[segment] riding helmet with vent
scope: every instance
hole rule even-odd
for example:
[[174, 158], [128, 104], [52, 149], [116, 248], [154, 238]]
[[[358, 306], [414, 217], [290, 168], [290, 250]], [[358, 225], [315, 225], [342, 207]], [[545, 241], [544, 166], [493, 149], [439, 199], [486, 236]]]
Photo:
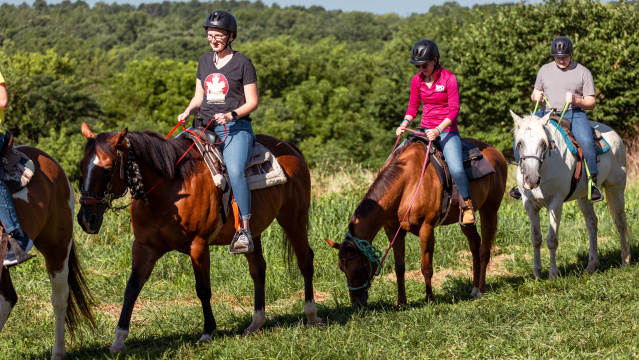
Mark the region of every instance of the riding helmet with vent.
[[237, 37], [237, 21], [235, 17], [231, 13], [226, 11], [219, 10], [211, 13], [206, 20], [203, 26], [206, 29], [210, 27], [218, 28], [229, 31], [232, 35], [233, 40]]
[[414, 65], [418, 65], [426, 63], [432, 60], [438, 59], [440, 55], [438, 48], [435, 42], [431, 40], [420, 40], [413, 46], [412, 50], [410, 63]]
[[552, 41], [551, 48], [551, 57], [565, 57], [573, 54], [573, 45], [570, 39], [564, 36], [559, 36]]

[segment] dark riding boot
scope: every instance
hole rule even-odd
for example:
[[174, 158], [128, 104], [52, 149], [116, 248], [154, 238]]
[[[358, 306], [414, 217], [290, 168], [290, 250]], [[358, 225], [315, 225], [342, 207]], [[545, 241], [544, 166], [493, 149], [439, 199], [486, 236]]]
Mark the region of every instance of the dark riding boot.
[[246, 230], [241, 230], [235, 234], [229, 249], [229, 252], [233, 254], [244, 254], [253, 252], [254, 246], [250, 232]]
[[603, 194], [601, 192], [597, 186], [597, 175], [592, 175], [591, 177], [593, 184], [591, 190], [591, 202], [593, 203], [598, 202], [604, 200]]
[[472, 225], [476, 223], [476, 220], [472, 203], [472, 199], [469, 199], [464, 201], [464, 203], [461, 208], [462, 213], [461, 216], [462, 217], [461, 221], [461, 225]]
[[5, 257], [3, 262], [3, 266], [10, 267], [24, 262], [34, 257], [27, 252], [34, 246], [33, 241], [20, 229], [18, 229], [8, 234], [10, 249]]
[[520, 200], [521, 198], [521, 194], [519, 190], [518, 186], [514, 186], [509, 192], [509, 196], [517, 200]]

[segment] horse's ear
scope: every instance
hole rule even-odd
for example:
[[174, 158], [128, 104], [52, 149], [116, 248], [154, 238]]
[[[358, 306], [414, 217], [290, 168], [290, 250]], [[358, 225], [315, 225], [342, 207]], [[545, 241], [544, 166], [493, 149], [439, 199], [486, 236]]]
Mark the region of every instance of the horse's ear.
[[87, 123], [83, 121], [82, 124], [81, 128], [81, 132], [85, 137], [87, 140], [92, 138], [95, 137], [95, 136], [89, 127]]
[[548, 124], [551, 114], [551, 112], [548, 112], [547, 114], [540, 119], [541, 123], [544, 125]]
[[516, 126], [519, 126], [523, 120], [523, 119], [516, 114], [511, 110], [509, 110], [512, 118], [513, 118], [514, 122]]
[[125, 148], [126, 146], [124, 143], [126, 135], [128, 134], [128, 128], [126, 128], [111, 138], [109, 141], [112, 147], [117, 148]]
[[332, 240], [325, 238], [324, 240], [326, 241], [329, 246], [335, 249], [338, 249], [338, 251], [341, 244], [339, 243], [333, 242]]

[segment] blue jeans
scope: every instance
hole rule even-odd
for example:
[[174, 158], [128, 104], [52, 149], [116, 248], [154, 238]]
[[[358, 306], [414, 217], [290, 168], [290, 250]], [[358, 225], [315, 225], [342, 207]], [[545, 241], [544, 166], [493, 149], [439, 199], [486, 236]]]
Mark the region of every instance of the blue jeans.
[[464, 200], [468, 200], [470, 197], [469, 184], [467, 176], [463, 166], [462, 150], [461, 139], [459, 131], [444, 131], [439, 136], [439, 144], [448, 165], [449, 170], [460, 194]]
[[[457, 187], [458, 191], [464, 200], [470, 199], [469, 183], [463, 164], [461, 138], [458, 130], [455, 131], [444, 131], [439, 136], [439, 145], [442, 151], [452, 177]], [[398, 149], [406, 144], [406, 140], [397, 147]], [[391, 156], [389, 156], [386, 161], [387, 163]], [[427, 128], [422, 131], [428, 130]]]
[[[563, 118], [567, 119], [572, 124], [572, 133], [582, 149], [584, 158], [590, 173], [593, 176], [598, 174], [597, 161], [596, 152], [591, 128], [588, 119], [584, 110], [577, 108], [566, 111]], [[513, 149], [516, 163], [519, 163], [519, 156], [514, 140], [513, 145]], [[539, 111], [535, 115], [541, 118], [549, 112]]]
[[[20, 225], [18, 219], [12, 200], [11, 196], [4, 183], [0, 180], [0, 221], [4, 224], [5, 230], [8, 234], [20, 228]], [[0, 150], [4, 143], [4, 135], [0, 135]]]
[[226, 124], [227, 134], [225, 134], [225, 130], [223, 125], [217, 125], [214, 130], [217, 135], [224, 141], [222, 149], [224, 159], [231, 184], [232, 190], [239, 209], [239, 216], [241, 220], [249, 220], [251, 216], [251, 195], [248, 183], [246, 179], [245, 170], [250, 160], [255, 139], [252, 127], [250, 122], [246, 120], [236, 120]]

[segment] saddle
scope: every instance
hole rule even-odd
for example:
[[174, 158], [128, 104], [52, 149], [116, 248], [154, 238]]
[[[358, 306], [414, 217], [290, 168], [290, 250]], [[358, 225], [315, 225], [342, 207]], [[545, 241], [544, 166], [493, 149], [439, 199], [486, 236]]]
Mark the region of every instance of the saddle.
[[[564, 140], [570, 152], [578, 159], [571, 180], [571, 185], [570, 190], [564, 200], [567, 201], [573, 194], [582, 176], [583, 158], [583, 152], [581, 147], [571, 132], [572, 126], [571, 122], [558, 116], [555, 110], [553, 110], [550, 117], [550, 122], [553, 127], [558, 129]], [[607, 141], [603, 137], [600, 131], [591, 127], [593, 139], [595, 145], [596, 155], [598, 156], [610, 150], [611, 148]], [[552, 143], [551, 147], [554, 148], [556, 144]], [[559, 127], [556, 125], [559, 121]]]
[[[463, 201], [455, 185], [440, 147], [438, 138], [431, 144], [431, 148], [427, 149], [429, 141], [425, 135], [413, 133], [407, 136], [407, 144], [411, 144], [417, 142], [422, 144], [427, 152], [429, 157], [429, 161], [433, 164], [438, 177], [444, 189], [442, 194], [443, 198], [440, 211], [441, 215], [440, 219], [440, 223], [444, 221], [449, 211], [452, 206], [461, 206]], [[492, 166], [477, 147], [471, 143], [462, 139], [462, 155], [464, 170], [470, 182], [495, 172]], [[460, 224], [461, 222], [461, 210], [460, 212]]]
[[[205, 162], [210, 172], [215, 185], [222, 191], [222, 204], [220, 210], [224, 224], [231, 208], [232, 192], [221, 149], [216, 143], [220, 143], [221, 139], [214, 133], [200, 129], [191, 127], [177, 136], [184, 136], [195, 142], [195, 145], [202, 155]], [[253, 151], [246, 170], [246, 176], [250, 191], [286, 183], [287, 179], [283, 169], [275, 157], [266, 147], [259, 143], [255, 143], [253, 147]]]
[[0, 152], [0, 157], [2, 160], [2, 164], [0, 167], [0, 178], [5, 184], [9, 192], [12, 194], [19, 191], [27, 185], [33, 176], [35, 169], [34, 163], [23, 153], [13, 147], [13, 135], [8, 131], [6, 131], [4, 137], [4, 144]]

